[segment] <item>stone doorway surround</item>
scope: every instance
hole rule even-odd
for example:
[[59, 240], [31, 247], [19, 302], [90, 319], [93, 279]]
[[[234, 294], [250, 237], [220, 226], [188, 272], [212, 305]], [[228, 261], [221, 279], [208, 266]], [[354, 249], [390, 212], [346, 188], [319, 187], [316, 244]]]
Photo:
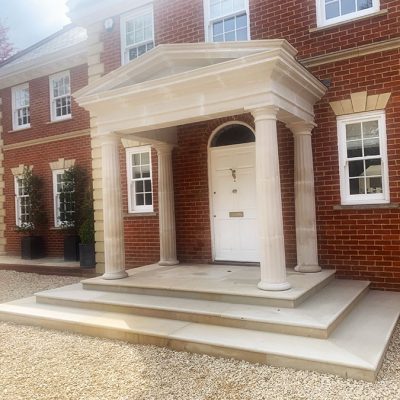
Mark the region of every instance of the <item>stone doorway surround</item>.
[[260, 222], [259, 236], [261, 279], [258, 285], [259, 289], [275, 291], [290, 289], [286, 274], [277, 134], [277, 120], [285, 123], [295, 136], [295, 169], [296, 225], [298, 264], [296, 270], [300, 272], [319, 272], [317, 247], [313, 166], [312, 161], [311, 132], [314, 126], [314, 105], [326, 92], [325, 86], [295, 60], [296, 50], [285, 40], [258, 41], [229, 43], [207, 43], [160, 45], [138, 59], [100, 78], [74, 94], [78, 104], [91, 112], [92, 140], [98, 147], [98, 163], [102, 172], [97, 184], [97, 198], [101, 203], [103, 220], [95, 235], [104, 238], [104, 279], [126, 278], [122, 207], [118, 150], [121, 139], [128, 139], [141, 144], [149, 144], [156, 148], [159, 160], [159, 175], [160, 265], [173, 265], [177, 263], [171, 153], [176, 143], [175, 126], [250, 112], [255, 120], [256, 152], [257, 214]]

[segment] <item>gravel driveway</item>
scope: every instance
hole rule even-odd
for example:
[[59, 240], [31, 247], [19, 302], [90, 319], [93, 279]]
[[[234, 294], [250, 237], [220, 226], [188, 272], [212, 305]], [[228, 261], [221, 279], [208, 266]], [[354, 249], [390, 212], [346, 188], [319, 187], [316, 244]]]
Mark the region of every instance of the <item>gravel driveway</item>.
[[[184, 353], [148, 346], [133, 345], [121, 342], [94, 338], [31, 327], [19, 326], [0, 322], [0, 399], [15, 400], [19, 399], [90, 400], [126, 400], [130, 399], [147, 400], [226, 400], [291, 399], [302, 400], [319, 399], [324, 400], [373, 399], [400, 400], [400, 328], [398, 324], [378, 380], [375, 384], [342, 379], [338, 377], [316, 373], [271, 367]], [[77, 282], [80, 278], [35, 275], [0, 270], [0, 302], [27, 296], [41, 290]]]

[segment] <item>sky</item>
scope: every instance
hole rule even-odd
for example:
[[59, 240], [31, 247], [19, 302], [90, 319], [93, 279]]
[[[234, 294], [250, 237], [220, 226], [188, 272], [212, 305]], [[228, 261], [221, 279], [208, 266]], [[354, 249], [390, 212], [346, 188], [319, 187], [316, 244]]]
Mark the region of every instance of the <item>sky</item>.
[[22, 50], [54, 33], [70, 22], [66, 14], [67, 10], [66, 4], [67, 0], [0, 0], [0, 19], [4, 24], [10, 28], [9, 33], [10, 40], [18, 50]]

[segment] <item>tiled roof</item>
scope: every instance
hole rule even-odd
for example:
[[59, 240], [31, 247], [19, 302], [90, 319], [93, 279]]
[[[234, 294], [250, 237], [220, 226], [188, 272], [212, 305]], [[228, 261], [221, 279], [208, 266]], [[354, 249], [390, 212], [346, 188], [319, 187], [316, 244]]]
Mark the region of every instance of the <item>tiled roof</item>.
[[85, 41], [87, 38], [86, 30], [84, 28], [68, 25], [58, 32], [36, 44], [18, 53], [0, 65], [0, 67], [17, 65], [29, 61], [40, 58], [40, 57], [54, 53], [60, 50], [68, 48]]

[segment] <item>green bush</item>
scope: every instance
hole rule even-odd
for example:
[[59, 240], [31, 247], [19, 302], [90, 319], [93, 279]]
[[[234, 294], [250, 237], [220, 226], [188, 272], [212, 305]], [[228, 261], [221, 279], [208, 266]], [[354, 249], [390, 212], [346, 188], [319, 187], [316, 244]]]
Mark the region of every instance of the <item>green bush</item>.
[[31, 169], [26, 166], [23, 171], [22, 177], [21, 177], [25, 195], [27, 195], [26, 206], [26, 216], [23, 222], [21, 220], [21, 225], [17, 227], [19, 231], [28, 232], [31, 236], [47, 223], [46, 213], [45, 213], [43, 205], [43, 183], [41, 178], [33, 173]]
[[79, 234], [82, 244], [93, 244], [95, 241], [94, 218], [93, 197], [93, 190], [90, 184], [82, 193], [82, 197], [80, 209], [81, 213], [81, 223], [79, 231]]
[[92, 214], [83, 222], [80, 228], [79, 233], [80, 239], [82, 244], [90, 244], [94, 243], [95, 239], [94, 222], [93, 214]]
[[66, 170], [63, 177], [63, 186], [60, 195], [60, 204], [68, 205], [73, 207], [73, 211], [71, 214], [70, 210], [64, 210], [70, 212], [64, 212], [62, 221], [60, 221], [60, 227], [74, 233], [78, 234], [81, 226], [87, 218], [87, 207], [85, 203], [88, 190], [90, 190], [90, 185], [88, 176], [85, 170], [78, 166], [73, 166]]

